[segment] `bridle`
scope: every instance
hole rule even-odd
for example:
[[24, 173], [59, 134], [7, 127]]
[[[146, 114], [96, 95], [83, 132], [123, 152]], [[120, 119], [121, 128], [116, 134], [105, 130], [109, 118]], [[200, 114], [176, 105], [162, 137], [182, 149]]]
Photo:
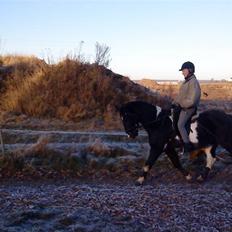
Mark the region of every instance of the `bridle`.
[[[125, 131], [128, 133], [129, 132], [132, 132], [141, 128], [142, 128], [142, 125], [139, 124], [138, 119], [136, 119], [136, 121], [135, 126], [133, 126]], [[131, 116], [135, 118], [137, 118], [137, 116], [133, 113], [128, 113], [127, 111], [124, 115], [126, 116], [127, 115]], [[121, 117], [122, 121], [124, 121], [124, 117], [123, 116]]]

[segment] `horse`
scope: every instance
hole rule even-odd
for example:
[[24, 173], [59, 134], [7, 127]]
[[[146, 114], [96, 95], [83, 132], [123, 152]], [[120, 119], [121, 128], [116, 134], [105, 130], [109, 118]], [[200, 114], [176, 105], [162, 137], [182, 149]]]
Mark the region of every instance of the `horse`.
[[[130, 138], [135, 139], [138, 135], [139, 128], [144, 128], [148, 135], [148, 141], [150, 146], [149, 155], [143, 167], [141, 174], [136, 181], [136, 185], [142, 185], [144, 182], [150, 170], [156, 161], [163, 152], [166, 153], [173, 165], [188, 181], [192, 180], [192, 175], [181, 165], [178, 154], [176, 151], [176, 138], [180, 139], [173, 122], [173, 116], [171, 109], [163, 109], [159, 106], [148, 103], [144, 101], [131, 101], [116, 108], [119, 112], [125, 131]], [[232, 153], [232, 116], [220, 110], [207, 110], [199, 114], [194, 121], [189, 124], [190, 128], [189, 138], [192, 143], [194, 143], [197, 149], [191, 155], [197, 152], [204, 152], [206, 156], [206, 165], [204, 168], [204, 172], [199, 175], [196, 179], [202, 181], [206, 179], [216, 160], [216, 149], [219, 145], [231, 153]]]

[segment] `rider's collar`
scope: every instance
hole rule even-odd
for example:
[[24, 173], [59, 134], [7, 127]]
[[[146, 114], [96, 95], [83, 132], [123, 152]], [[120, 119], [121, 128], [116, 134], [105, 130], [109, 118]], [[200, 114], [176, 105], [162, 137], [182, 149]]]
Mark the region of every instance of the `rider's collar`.
[[196, 76], [193, 74], [190, 75], [185, 78], [185, 83], [189, 81], [190, 80]]

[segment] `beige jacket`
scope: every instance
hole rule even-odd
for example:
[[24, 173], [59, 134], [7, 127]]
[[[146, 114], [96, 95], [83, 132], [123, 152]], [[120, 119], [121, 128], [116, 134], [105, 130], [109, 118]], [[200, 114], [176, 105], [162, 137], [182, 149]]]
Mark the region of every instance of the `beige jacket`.
[[178, 96], [176, 97], [175, 102], [179, 104], [182, 108], [189, 108], [196, 107], [199, 105], [201, 94], [201, 90], [200, 85], [194, 74], [193, 75], [189, 77], [184, 81], [180, 87]]

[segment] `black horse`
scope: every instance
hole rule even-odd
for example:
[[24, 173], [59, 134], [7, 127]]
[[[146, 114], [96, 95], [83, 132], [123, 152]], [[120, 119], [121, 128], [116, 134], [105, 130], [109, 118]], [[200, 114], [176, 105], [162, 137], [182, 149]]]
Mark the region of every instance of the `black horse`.
[[[149, 156], [144, 165], [142, 175], [137, 180], [137, 184], [142, 184], [144, 181], [149, 171], [163, 151], [165, 152], [171, 161], [174, 167], [180, 171], [187, 180], [191, 180], [192, 178], [189, 172], [182, 167], [177, 153], [175, 149], [176, 147], [176, 137], [178, 136], [178, 132], [175, 127], [175, 123], [173, 123], [173, 117], [170, 110], [166, 110], [154, 105], [141, 101], [132, 101], [123, 105], [118, 109], [126, 132], [130, 138], [134, 138], [138, 135], [138, 131], [140, 127], [144, 128], [148, 134], [148, 137], [150, 148]], [[191, 125], [189, 123], [189, 132], [190, 141], [196, 144], [199, 152], [202, 151], [206, 154], [206, 166], [203, 174], [197, 177], [200, 180], [206, 179], [211, 168], [216, 159], [215, 154], [216, 147], [219, 145], [232, 153], [232, 116], [226, 114], [222, 111], [218, 110], [208, 110], [200, 114]]]

